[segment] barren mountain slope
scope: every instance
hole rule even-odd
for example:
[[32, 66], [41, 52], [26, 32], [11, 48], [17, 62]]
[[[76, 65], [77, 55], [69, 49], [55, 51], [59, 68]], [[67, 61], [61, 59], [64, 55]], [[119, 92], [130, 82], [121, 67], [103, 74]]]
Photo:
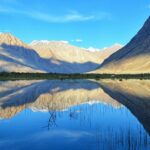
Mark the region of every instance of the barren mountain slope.
[[47, 63], [47, 61], [43, 60], [34, 50], [17, 38], [10, 34], [6, 33], [4, 34], [0, 34], [0, 73], [1, 71], [12, 72], [44, 72], [48, 71], [48, 68], [45, 67]]
[[150, 71], [150, 18], [147, 19], [149, 20], [147, 20], [142, 28], [132, 40], [124, 47], [115, 53], [113, 54], [103, 62], [101, 66], [94, 72], [101, 73], [149, 73]]
[[90, 49], [81, 48], [79, 47], [73, 46], [67, 43], [65, 43], [62, 41], [49, 41], [43, 40], [45, 41], [33, 41], [30, 45], [31, 47], [35, 49], [40, 56], [46, 58], [51, 58], [55, 60], [66, 61], [66, 62], [75, 63], [73, 62], [80, 63], [91, 62], [99, 64], [103, 62], [104, 60], [105, 59], [113, 53], [120, 49], [122, 47], [120, 44], [116, 44], [111, 47], [103, 49], [96, 49], [92, 51], [90, 51]]

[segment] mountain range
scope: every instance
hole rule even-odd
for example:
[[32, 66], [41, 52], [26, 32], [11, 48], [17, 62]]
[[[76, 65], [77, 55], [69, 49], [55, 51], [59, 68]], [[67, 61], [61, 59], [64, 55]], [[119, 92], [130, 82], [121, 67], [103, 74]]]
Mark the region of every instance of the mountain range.
[[86, 72], [91, 71], [97, 68], [102, 61], [116, 51], [121, 48], [121, 45], [117, 44], [109, 48], [108, 48], [101, 50], [96, 50], [93, 52], [89, 50], [70, 45], [67, 43], [62, 42], [64, 41], [33, 41], [30, 45], [26, 44], [19, 39], [12, 35], [8, 33], [2, 33], [4, 34], [0, 34], [0, 71], [11, 72], [41, 72], [62, 73], [82, 73]]
[[[29, 80], [27, 81], [23, 80], [11, 81], [0, 81], [0, 113], [0, 119], [6, 119], [11, 118], [18, 114], [24, 110], [29, 109], [35, 112], [57, 112], [64, 111], [73, 112], [69, 110], [75, 106], [84, 105], [91, 105], [99, 103], [111, 106], [110, 108], [112, 111], [112, 107], [116, 109], [122, 109], [123, 107], [127, 107], [133, 115], [137, 118], [147, 131], [150, 135], [150, 110], [149, 112], [150, 104], [150, 81], [144, 80], [122, 80], [124, 81], [106, 79], [104, 80], [95, 81], [93, 80], [64, 80], [60, 82], [59, 80]], [[102, 106], [103, 114], [105, 110]], [[121, 113], [124, 113], [123, 109]], [[88, 116], [87, 112], [85, 116]], [[79, 113], [78, 111], [74, 114]], [[87, 109], [87, 107], [84, 108]], [[83, 109], [80, 110], [83, 111]]]
[[127, 45], [123, 47], [122, 45], [118, 44], [113, 45], [112, 47], [101, 49], [90, 48], [86, 49], [71, 45], [67, 42], [63, 41], [46, 41], [48, 40], [34, 41], [29, 44], [24, 43], [19, 39], [12, 35], [8, 33], [4, 33], [0, 34], [0, 72], [32, 72], [55, 73], [84, 73], [88, 72], [95, 73], [109, 73], [124, 74], [129, 73], [133, 74], [142, 73], [150, 73], [150, 16], [141, 29], [131, 40]]

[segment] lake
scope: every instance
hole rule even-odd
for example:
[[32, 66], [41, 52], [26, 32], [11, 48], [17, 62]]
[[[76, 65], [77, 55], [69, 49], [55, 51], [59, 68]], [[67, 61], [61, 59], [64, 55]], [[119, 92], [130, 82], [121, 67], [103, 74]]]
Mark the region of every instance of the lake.
[[58, 150], [62, 149], [69, 150], [149, 150], [150, 148], [150, 80], [125, 80], [121, 81], [115, 80], [101, 80], [97, 81], [93, 80], [38, 80], [27, 81], [0, 81], [0, 150]]

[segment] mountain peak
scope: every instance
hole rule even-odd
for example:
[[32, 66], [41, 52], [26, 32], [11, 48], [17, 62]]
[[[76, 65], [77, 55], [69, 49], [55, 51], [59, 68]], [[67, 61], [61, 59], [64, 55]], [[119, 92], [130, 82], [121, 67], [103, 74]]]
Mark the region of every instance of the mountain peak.
[[25, 44], [20, 40], [10, 33], [1, 33], [0, 36], [0, 44], [14, 45], [20, 46], [24, 46]]
[[139, 32], [137, 33], [140, 34], [145, 34], [149, 35], [150, 33], [150, 15], [147, 20], [145, 22], [143, 26]]
[[144, 25], [147, 26], [149, 26], [150, 28], [150, 15], [147, 20], [146, 20]]

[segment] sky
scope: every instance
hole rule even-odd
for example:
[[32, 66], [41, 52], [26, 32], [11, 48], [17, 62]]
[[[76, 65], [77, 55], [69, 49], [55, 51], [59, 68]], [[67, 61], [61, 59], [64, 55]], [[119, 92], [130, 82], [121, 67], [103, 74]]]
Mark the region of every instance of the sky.
[[71, 44], [87, 48], [90, 47], [100, 48], [107, 47], [115, 43], [119, 43], [124, 45], [128, 43], [133, 36], [137, 33], [144, 23], [149, 16], [150, 12], [150, 0], [0, 0], [0, 32], [9, 32], [16, 36], [25, 42], [29, 43], [34, 40], [50, 40], [67, 41]]

